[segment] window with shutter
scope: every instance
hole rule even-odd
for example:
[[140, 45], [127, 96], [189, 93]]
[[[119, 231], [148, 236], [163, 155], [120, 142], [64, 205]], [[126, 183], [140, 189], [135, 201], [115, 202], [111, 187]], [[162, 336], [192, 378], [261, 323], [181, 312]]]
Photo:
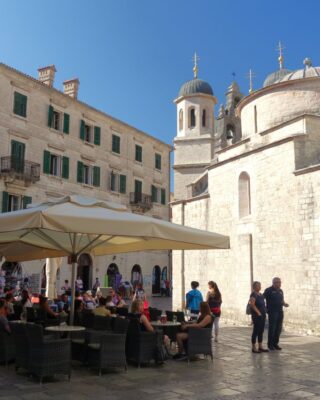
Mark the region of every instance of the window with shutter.
[[101, 137], [101, 131], [100, 127], [96, 126], [94, 128], [94, 144], [96, 145], [100, 145]]
[[69, 158], [64, 156], [63, 155], [62, 162], [62, 178], [67, 179], [69, 178]]
[[79, 183], [83, 183], [83, 163], [80, 161], [78, 161], [77, 166], [77, 182]]
[[85, 140], [85, 121], [83, 120], [81, 120], [80, 125], [80, 138], [81, 140]]
[[63, 130], [63, 131], [65, 134], [69, 134], [70, 119], [70, 115], [66, 113], [64, 113]]
[[119, 192], [125, 194], [126, 192], [126, 175], [120, 175], [120, 188]]
[[161, 155], [157, 153], [155, 155], [155, 168], [159, 170], [161, 170]]
[[31, 204], [32, 202], [32, 197], [28, 196], [23, 196], [22, 200], [23, 208], [24, 209], [26, 209], [28, 204]]
[[161, 204], [164, 205], [166, 204], [166, 191], [165, 189], [161, 189]]
[[120, 137], [116, 135], [113, 134], [112, 137], [112, 152], [119, 154], [120, 154]]
[[43, 173], [48, 174], [50, 173], [50, 152], [46, 150], [44, 151], [43, 166]]
[[24, 117], [28, 116], [27, 115], [27, 96], [24, 95], [18, 92], [14, 92], [14, 103], [13, 110], [14, 114]]
[[142, 147], [139, 145], [135, 145], [135, 160], [139, 162], [142, 162]]
[[54, 109], [52, 105], [49, 105], [48, 110], [48, 127], [50, 127], [50, 129], [53, 125], [53, 115]]
[[93, 169], [93, 186], [98, 187], [100, 186], [100, 167], [96, 166], [94, 166]]
[[158, 202], [158, 188], [153, 185], [151, 185], [151, 201], [154, 202]]
[[3, 190], [2, 197], [2, 212], [7, 212], [8, 210], [9, 195], [8, 192], [4, 191]]

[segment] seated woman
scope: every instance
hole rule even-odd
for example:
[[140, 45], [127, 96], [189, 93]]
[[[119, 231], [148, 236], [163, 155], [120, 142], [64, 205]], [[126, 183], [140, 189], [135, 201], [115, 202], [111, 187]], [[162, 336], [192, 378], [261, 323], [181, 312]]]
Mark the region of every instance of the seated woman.
[[[181, 326], [181, 329], [185, 331], [189, 329], [193, 329], [208, 328], [212, 329], [214, 318], [211, 313], [211, 311], [208, 302], [200, 302], [200, 315], [196, 323], [186, 323]], [[180, 359], [185, 358], [184, 347], [184, 342], [187, 342], [188, 338], [188, 332], [181, 332], [177, 334], [178, 353], [172, 358], [176, 359]]]
[[48, 302], [48, 298], [44, 296], [40, 295], [39, 298], [39, 310], [49, 319], [54, 319], [58, 317], [59, 315], [59, 314], [54, 312], [50, 307]]
[[118, 300], [117, 307], [126, 307], [127, 305], [125, 301], [124, 302], [122, 294], [119, 290], [117, 293]]
[[139, 320], [141, 328], [145, 331], [154, 332], [154, 328], [153, 327], [146, 316], [144, 314], [144, 308], [143, 301], [137, 299], [132, 302], [131, 308], [131, 312], [130, 316]]
[[107, 309], [106, 308], [106, 298], [102, 297], [100, 297], [99, 300], [99, 306], [94, 309], [92, 311], [94, 315], [103, 316], [111, 316], [111, 312]]

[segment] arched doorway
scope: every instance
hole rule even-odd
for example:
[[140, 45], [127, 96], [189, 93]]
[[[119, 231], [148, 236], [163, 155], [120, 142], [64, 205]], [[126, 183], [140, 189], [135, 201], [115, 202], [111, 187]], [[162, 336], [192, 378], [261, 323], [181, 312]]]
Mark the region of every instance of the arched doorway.
[[142, 273], [140, 265], [136, 264], [135, 264], [132, 269], [131, 274], [131, 282], [133, 286], [134, 291], [136, 287], [139, 283], [143, 284], [143, 280]]
[[42, 269], [41, 276], [41, 294], [44, 295], [45, 295], [46, 291], [47, 283], [46, 268], [46, 264], [44, 264]]
[[108, 287], [112, 287], [116, 291], [120, 283], [119, 278], [120, 275], [118, 266], [114, 263], [111, 263], [108, 267], [107, 272], [105, 278], [105, 286]]
[[86, 253], [82, 254], [81, 254], [78, 260], [77, 277], [78, 278], [79, 276], [82, 280], [83, 284], [83, 290], [85, 291], [91, 288], [92, 284], [92, 260], [90, 255]]
[[152, 276], [152, 295], [159, 295], [160, 293], [161, 274], [161, 270], [159, 266], [157, 264], [155, 267], [154, 265]]
[[14, 289], [18, 286], [19, 286], [24, 289], [23, 274], [22, 267], [20, 263], [16, 262], [7, 262], [7, 261], [2, 264], [1, 269], [1, 277], [2, 277], [1, 281], [1, 285], [4, 285], [3, 288], [9, 288]]

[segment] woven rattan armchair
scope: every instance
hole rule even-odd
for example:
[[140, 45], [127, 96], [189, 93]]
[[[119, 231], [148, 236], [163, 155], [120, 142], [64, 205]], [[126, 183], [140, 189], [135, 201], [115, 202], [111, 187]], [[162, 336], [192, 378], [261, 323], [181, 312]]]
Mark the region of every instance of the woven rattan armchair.
[[17, 372], [19, 368], [23, 368], [29, 371], [29, 349], [27, 337], [26, 332], [26, 324], [22, 322], [10, 322], [10, 326], [12, 333], [14, 343], [15, 347], [15, 368]]
[[15, 348], [14, 339], [12, 334], [8, 333], [0, 326], [0, 362], [5, 364], [7, 366], [9, 362], [14, 360], [15, 356]]
[[71, 348], [69, 339], [60, 339], [46, 340], [43, 333], [43, 329], [41, 325], [33, 324], [26, 324], [25, 329], [26, 327], [27, 338], [29, 350], [29, 371], [40, 378], [40, 384], [42, 381], [43, 377], [49, 376], [53, 376], [56, 374], [63, 374], [68, 375], [69, 381], [71, 376]]
[[211, 328], [190, 328], [188, 331], [187, 350], [188, 362], [192, 358], [199, 354], [208, 355], [211, 357], [211, 361], [213, 361], [212, 345], [211, 340], [211, 336], [212, 332]]
[[149, 364], [151, 360], [155, 358], [155, 351], [156, 347], [157, 339], [156, 333], [151, 332], [141, 331], [139, 320], [131, 317], [128, 329], [126, 343], [126, 355], [128, 360], [133, 361], [137, 363], [139, 367], [143, 363]]
[[88, 343], [87, 348], [87, 362], [89, 367], [96, 367], [99, 371], [99, 375], [101, 375], [103, 369], [124, 368], [125, 370], [127, 369], [126, 360], [126, 354], [125, 350], [126, 342], [126, 334], [113, 333], [109, 332], [100, 335], [96, 343]]

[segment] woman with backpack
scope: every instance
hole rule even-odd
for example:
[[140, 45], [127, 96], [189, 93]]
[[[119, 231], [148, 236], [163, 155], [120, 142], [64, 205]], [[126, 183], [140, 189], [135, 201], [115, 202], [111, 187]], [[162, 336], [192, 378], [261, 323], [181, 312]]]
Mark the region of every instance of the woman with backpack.
[[[268, 350], [263, 348], [262, 344], [263, 340], [263, 334], [265, 326], [266, 312], [265, 300], [262, 294], [260, 293], [261, 289], [261, 283], [256, 280], [253, 284], [253, 291], [250, 296], [249, 303], [251, 309], [251, 313], [253, 325], [253, 329], [251, 341], [252, 343], [252, 352], [255, 353], [268, 352]], [[258, 338], [258, 350], [256, 347], [256, 342]]]

